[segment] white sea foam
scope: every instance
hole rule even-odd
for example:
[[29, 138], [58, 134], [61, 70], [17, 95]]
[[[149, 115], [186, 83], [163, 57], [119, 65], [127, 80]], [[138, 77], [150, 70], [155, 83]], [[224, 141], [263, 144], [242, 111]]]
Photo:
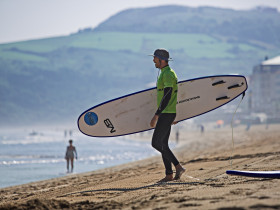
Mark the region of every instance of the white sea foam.
[[[29, 136], [31, 130], [22, 130], [0, 131], [0, 178], [0, 188], [29, 182], [52, 178], [65, 175], [66, 167], [66, 162], [64, 157], [70, 136], [64, 136], [64, 129], [58, 130], [42, 130]], [[74, 132], [71, 137], [77, 150], [78, 155], [78, 159], [74, 161], [74, 172], [78, 173], [96, 170], [102, 168], [109, 167], [129, 162], [146, 158], [158, 154], [151, 146], [149, 142], [144, 142], [132, 141], [127, 138], [117, 137], [119, 138], [93, 138]]]

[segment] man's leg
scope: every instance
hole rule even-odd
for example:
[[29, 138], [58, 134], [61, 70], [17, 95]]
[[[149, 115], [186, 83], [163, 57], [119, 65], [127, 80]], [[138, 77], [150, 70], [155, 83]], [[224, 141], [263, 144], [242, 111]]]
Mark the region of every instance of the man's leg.
[[153, 135], [152, 142], [152, 146], [160, 152], [162, 153], [162, 157], [166, 170], [166, 175], [174, 174], [173, 173], [171, 163], [171, 162], [175, 165], [176, 165], [180, 164], [170, 149], [168, 145], [168, 142], [170, 134], [171, 129], [171, 125], [174, 120], [176, 116], [176, 114], [161, 114], [159, 118]]
[[[162, 151], [162, 156], [163, 162], [166, 170], [165, 174], [166, 172], [166, 175], [173, 175], [172, 165], [171, 161], [167, 158], [165, 156], [163, 151], [165, 151], [165, 150], [164, 148]], [[168, 144], [168, 139], [170, 135], [171, 128], [170, 128], [163, 140], [163, 144], [165, 144], [167, 138], [167, 142]], [[163, 148], [167, 147], [164, 145], [163, 145], [162, 144]]]
[[73, 161], [74, 163], [74, 158], [71, 158], [71, 172], [73, 172], [73, 168], [74, 166]]
[[69, 172], [69, 158], [65, 159], [67, 160], [67, 172]]

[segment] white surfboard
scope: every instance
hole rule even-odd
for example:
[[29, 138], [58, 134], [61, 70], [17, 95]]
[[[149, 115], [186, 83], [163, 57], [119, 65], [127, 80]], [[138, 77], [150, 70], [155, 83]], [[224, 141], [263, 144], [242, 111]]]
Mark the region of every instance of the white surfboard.
[[249, 177], [264, 178], [280, 178], [280, 171], [245, 171], [231, 170], [227, 170], [226, 173], [230, 175], [245, 176]]
[[[78, 119], [78, 126], [80, 131], [88, 136], [97, 137], [109, 137], [125, 135], [136, 133], [152, 129], [150, 126], [150, 122], [157, 109], [156, 88], [152, 88], [138, 92], [137, 92], [108, 101], [93, 107], [87, 110], [80, 115]], [[205, 77], [182, 81], [178, 83], [177, 113], [175, 121], [180, 121], [195, 117], [215, 109], [233, 100], [247, 90], [247, 82], [245, 76], [233, 75], [220, 75]]]

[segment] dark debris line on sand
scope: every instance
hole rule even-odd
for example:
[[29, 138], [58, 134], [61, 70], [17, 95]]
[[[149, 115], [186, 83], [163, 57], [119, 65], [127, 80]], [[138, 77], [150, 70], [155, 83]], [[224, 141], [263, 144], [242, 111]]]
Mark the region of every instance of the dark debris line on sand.
[[109, 191], [121, 191], [125, 192], [130, 191], [134, 191], [142, 189], [154, 187], [158, 186], [175, 185], [194, 185], [205, 184], [205, 182], [167, 182], [163, 183], [157, 183], [149, 185], [141, 186], [142, 187], [128, 188], [110, 188], [100, 189], [92, 190], [82, 191], [70, 193], [63, 195], [59, 196], [59, 197], [63, 197], [76, 194], [79, 194], [91, 192]]

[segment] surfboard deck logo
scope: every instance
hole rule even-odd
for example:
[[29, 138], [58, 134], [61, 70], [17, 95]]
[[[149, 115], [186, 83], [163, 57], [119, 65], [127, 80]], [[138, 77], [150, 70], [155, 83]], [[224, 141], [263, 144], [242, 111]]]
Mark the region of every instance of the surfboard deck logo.
[[107, 128], [111, 129], [110, 132], [111, 133], [113, 133], [117, 131], [113, 129], [115, 128], [114, 127], [111, 121], [109, 120], [111, 119], [105, 119], [104, 122], [107, 127]]
[[84, 117], [84, 120], [86, 124], [91, 126], [96, 124], [98, 121], [98, 116], [93, 112], [87, 112]]
[[[103, 103], [86, 110], [78, 117], [78, 127], [80, 131], [86, 135], [94, 137], [111, 137], [131, 134], [154, 129], [150, 127], [150, 122], [157, 108], [157, 104], [156, 96], [157, 92], [156, 87], [126, 95]], [[178, 82], [177, 112], [175, 121], [181, 121], [195, 117], [218, 108], [228, 103], [244, 93], [247, 89], [247, 82], [245, 77], [240, 75], [217, 75], [215, 76], [211, 76], [192, 79]]]

